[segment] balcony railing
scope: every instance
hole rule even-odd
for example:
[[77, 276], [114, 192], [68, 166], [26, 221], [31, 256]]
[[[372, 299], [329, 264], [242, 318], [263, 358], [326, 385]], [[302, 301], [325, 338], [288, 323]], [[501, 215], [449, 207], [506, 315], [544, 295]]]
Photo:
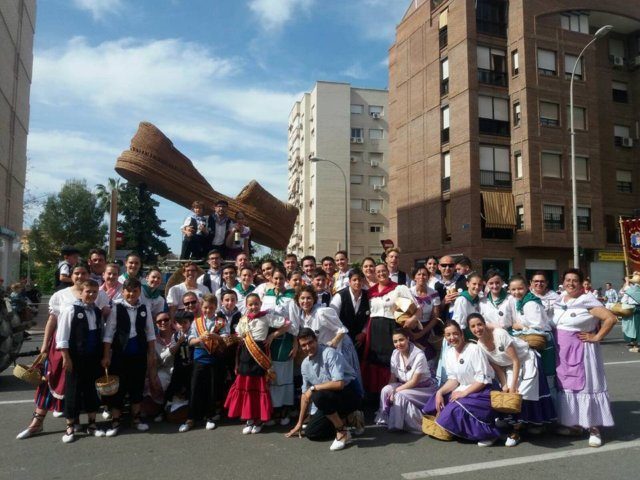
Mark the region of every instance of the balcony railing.
[[511, 179], [510, 172], [503, 172], [491, 170], [480, 170], [480, 186], [489, 186], [501, 188], [511, 188]]
[[507, 86], [507, 76], [505, 72], [501, 72], [478, 68], [478, 82], [480, 83], [493, 85], [500, 86]]
[[503, 121], [491, 119], [483, 118], [479, 118], [479, 130], [481, 134], [495, 135], [500, 136], [510, 136], [510, 125], [508, 121]]

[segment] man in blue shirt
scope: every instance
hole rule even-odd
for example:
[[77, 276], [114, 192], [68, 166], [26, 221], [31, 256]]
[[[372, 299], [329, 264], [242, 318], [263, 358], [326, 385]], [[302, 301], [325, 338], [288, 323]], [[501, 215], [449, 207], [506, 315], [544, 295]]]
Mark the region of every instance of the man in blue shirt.
[[356, 374], [336, 349], [323, 345], [319, 345], [314, 331], [308, 328], [302, 328], [298, 336], [299, 347], [306, 356], [301, 366], [301, 372], [303, 379], [301, 403], [299, 420], [294, 428], [286, 434], [288, 438], [301, 433], [305, 416], [311, 402], [317, 407], [317, 411], [310, 418], [305, 431], [305, 436], [312, 440], [325, 440], [336, 436], [329, 450], [335, 451], [343, 449], [352, 440], [343, 417], [359, 409], [361, 399], [357, 385]]

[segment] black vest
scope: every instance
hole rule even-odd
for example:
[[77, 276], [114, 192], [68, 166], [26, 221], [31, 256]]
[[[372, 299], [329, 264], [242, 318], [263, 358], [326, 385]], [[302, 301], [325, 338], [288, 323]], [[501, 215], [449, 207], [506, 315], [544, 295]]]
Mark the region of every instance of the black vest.
[[[71, 322], [69, 341], [69, 354], [74, 358], [87, 355], [86, 346], [89, 333], [89, 324], [84, 307], [77, 305], [73, 305], [74, 311], [74, 315]], [[95, 354], [100, 355], [102, 353], [100, 348], [102, 341], [102, 315], [100, 309], [94, 306], [93, 308], [96, 318], [96, 326], [99, 346]]]
[[57, 267], [55, 272], [54, 287], [55, 291], [57, 291], [72, 285], [73, 284], [66, 283], [61, 281], [60, 278], [60, 273], [61, 269], [64, 264], [68, 265], [70, 267], [70, 271], [74, 270], [73, 269], [69, 263], [65, 261], [62, 261]]
[[243, 314], [239, 311], [234, 312], [231, 316], [231, 317], [230, 321], [229, 319], [224, 313], [222, 310], [218, 310], [216, 314], [216, 316], [223, 318], [225, 322], [230, 322], [229, 325], [231, 333], [235, 333], [235, 328], [238, 324]]
[[331, 294], [328, 292], [323, 292], [319, 295], [318, 300], [318, 304], [324, 307], [329, 307], [331, 300]]
[[[129, 339], [131, 326], [130, 319], [127, 307], [117, 302], [116, 307], [116, 331], [113, 340], [112, 347], [114, 351], [121, 352], [124, 350]], [[147, 310], [145, 305], [141, 304], [137, 309], [136, 322], [135, 321], [136, 340], [142, 352], [146, 352], [147, 348], [146, 332], [145, 329], [147, 321]]]
[[[209, 271], [206, 271], [203, 277], [203, 285], [207, 287], [211, 293], [215, 293], [213, 289], [212, 288], [212, 283]], [[220, 281], [221, 279], [221, 275], [219, 275]]]
[[357, 313], [355, 310], [352, 300], [349, 286], [339, 291], [338, 293], [341, 299], [341, 306], [339, 314], [340, 319], [344, 325], [349, 331], [349, 335], [355, 342], [355, 336], [360, 333], [361, 333], [369, 318], [370, 311], [368, 295], [366, 291], [362, 291], [360, 304]]
[[[214, 214], [209, 216], [207, 223], [207, 227], [209, 231], [209, 235], [211, 242], [213, 246], [218, 246], [213, 243], [218, 225]], [[224, 246], [226, 239], [226, 235], [229, 230], [230, 225], [232, 221], [228, 216], [225, 222], [225, 240], [220, 246]]]

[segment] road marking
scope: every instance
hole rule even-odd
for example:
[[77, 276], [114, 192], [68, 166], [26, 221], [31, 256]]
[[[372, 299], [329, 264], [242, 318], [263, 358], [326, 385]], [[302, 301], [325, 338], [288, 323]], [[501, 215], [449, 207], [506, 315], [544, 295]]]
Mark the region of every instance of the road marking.
[[499, 468], [530, 463], [535, 463], [552, 460], [563, 459], [574, 457], [634, 448], [640, 447], [640, 439], [627, 442], [611, 444], [598, 448], [591, 448], [591, 447], [560, 452], [544, 454], [478, 463], [414, 472], [401, 474], [404, 479], [415, 479], [430, 478], [448, 475], [460, 474], [475, 471]]
[[612, 365], [631, 364], [636, 363], [640, 363], [640, 360], [636, 360], [632, 361], [626, 361], [612, 362], [604, 363], [605, 366]]
[[26, 400], [14, 400], [4, 401], [0, 401], [0, 405], [20, 404], [29, 403], [33, 403], [34, 401], [34, 399], [30, 399]]

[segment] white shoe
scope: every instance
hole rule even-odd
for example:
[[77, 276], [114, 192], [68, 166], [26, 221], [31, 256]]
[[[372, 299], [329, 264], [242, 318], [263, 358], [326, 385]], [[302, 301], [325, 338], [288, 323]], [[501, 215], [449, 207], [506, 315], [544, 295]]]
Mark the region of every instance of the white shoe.
[[179, 426], [179, 433], [184, 433], [190, 431], [192, 427], [192, 424], [186, 422]]
[[64, 434], [62, 437], [63, 444], [64, 443], [70, 443], [74, 442], [75, 438], [75, 434]]
[[591, 447], [597, 448], [602, 446], [603, 442], [600, 434], [599, 431], [591, 431], [589, 436], [588, 445]]
[[154, 418], [154, 422], [159, 423], [163, 421], [164, 417], [165, 416], [161, 413]]
[[113, 426], [113, 424], [112, 423], [112, 427], [108, 429], [107, 430], [105, 434], [106, 437], [113, 437], [117, 436], [120, 428], [119, 422], [117, 426]]
[[107, 410], [106, 409], [102, 411], [102, 416], [104, 420], [109, 421], [113, 418], [112, 417], [111, 413]]
[[330, 447], [330, 451], [338, 451], [344, 449], [348, 443], [350, 443], [352, 440], [351, 434], [347, 431], [346, 431], [344, 436], [342, 440], [334, 439]]
[[271, 419], [264, 423], [264, 425], [269, 427], [277, 425], [275, 419]]
[[244, 435], [251, 434], [252, 432], [253, 425], [246, 425], [242, 430], [242, 434]]
[[94, 433], [93, 431], [93, 436], [100, 438], [104, 437], [106, 436], [106, 432], [104, 430], [100, 429], [96, 429]]
[[52, 414], [53, 417], [56, 418], [60, 418], [64, 416], [64, 412], [57, 411], [53, 411]]
[[206, 422], [205, 429], [208, 430], [214, 430], [216, 427], [216, 423], [210, 420]]
[[279, 422], [281, 426], [286, 426], [290, 425], [291, 421], [290, 417], [286, 416], [282, 418], [281, 418], [280, 422]]
[[137, 422], [139, 423], [135, 424], [135, 427], [138, 431], [143, 432], [148, 431], [150, 427], [149, 426], [147, 423], [141, 422]]
[[505, 443], [505, 447], [514, 447], [520, 443], [520, 439], [519, 435], [511, 435], [506, 439]]
[[93, 426], [94, 427], [88, 426], [86, 430], [86, 434], [89, 436], [100, 437], [104, 437], [105, 435], [106, 434], [104, 430], [97, 428], [94, 423]]
[[263, 428], [263, 425], [253, 425], [251, 429], [251, 434], [257, 434], [261, 432]]
[[477, 446], [480, 447], [487, 447], [491, 446], [495, 443], [496, 439], [494, 438], [495, 439], [490, 439], [477, 442]]

